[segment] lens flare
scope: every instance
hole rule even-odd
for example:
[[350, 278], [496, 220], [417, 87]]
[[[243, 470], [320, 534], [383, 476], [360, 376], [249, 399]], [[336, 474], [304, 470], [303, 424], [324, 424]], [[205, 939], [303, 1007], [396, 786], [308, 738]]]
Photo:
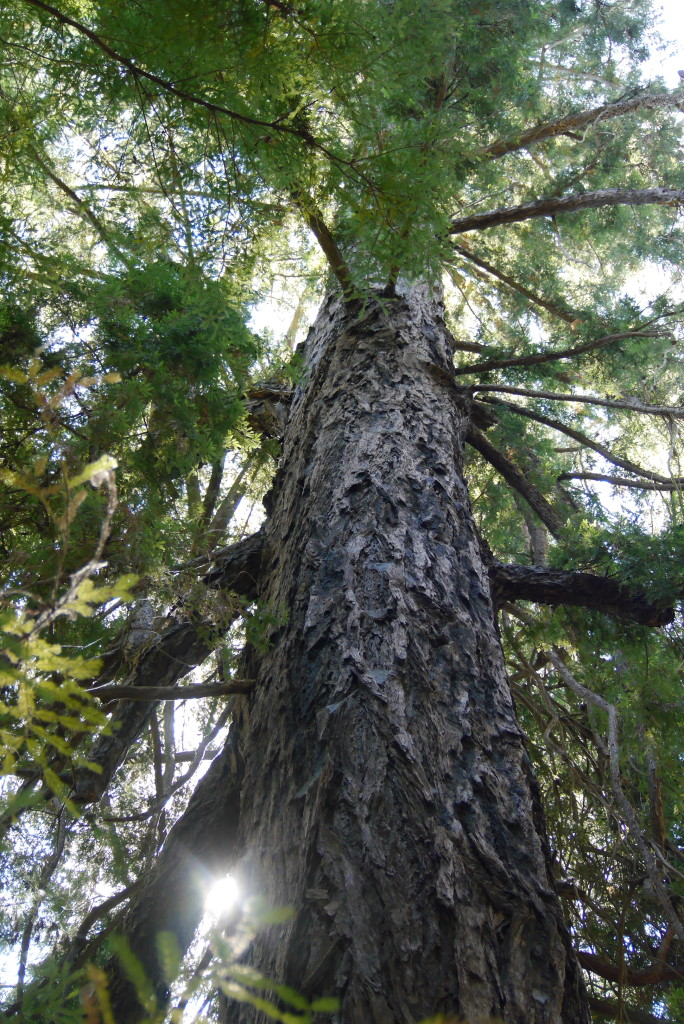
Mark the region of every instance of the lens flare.
[[229, 874], [213, 883], [209, 889], [205, 898], [205, 908], [208, 915], [217, 920], [233, 909], [240, 899], [240, 891], [236, 880]]

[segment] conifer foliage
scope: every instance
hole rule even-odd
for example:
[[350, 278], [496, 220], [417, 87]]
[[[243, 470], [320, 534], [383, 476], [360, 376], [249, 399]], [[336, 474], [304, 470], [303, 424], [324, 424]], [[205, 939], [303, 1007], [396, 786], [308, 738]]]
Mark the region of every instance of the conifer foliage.
[[[317, 369], [296, 347], [324, 296], [357, 326], [395, 310], [418, 281], [441, 287], [444, 321], [423, 323], [426, 345], [448, 328], [454, 365], [442, 370], [444, 402], [467, 408], [465, 474], [499, 624], [509, 682], [546, 816], [548, 862], [596, 1020], [676, 1022], [684, 1011], [684, 849], [681, 757], [684, 561], [682, 208], [684, 191], [681, 131], [684, 91], [645, 76], [640, 66], [659, 46], [648, 0], [124, 0], [8, 0], [0, 10], [0, 553], [0, 807], [4, 1010], [15, 1021], [217, 1020], [336, 1018], [338, 994], [305, 977], [264, 979], [242, 960], [249, 928], [287, 927], [288, 910], [259, 911], [216, 927], [206, 953], [190, 948], [202, 894], [186, 898], [176, 867], [189, 857], [222, 874], [242, 855], [219, 827], [201, 842], [194, 822], [229, 818], [240, 804], [237, 722], [252, 699], [247, 667], [276, 650], [292, 609], [261, 599], [275, 562], [268, 538], [272, 474], [287, 475], [282, 438]], [[136, 947], [141, 912], [161, 925], [149, 963]], [[192, 790], [212, 757], [213, 812]], [[419, 1006], [415, 1021], [461, 1007]]]

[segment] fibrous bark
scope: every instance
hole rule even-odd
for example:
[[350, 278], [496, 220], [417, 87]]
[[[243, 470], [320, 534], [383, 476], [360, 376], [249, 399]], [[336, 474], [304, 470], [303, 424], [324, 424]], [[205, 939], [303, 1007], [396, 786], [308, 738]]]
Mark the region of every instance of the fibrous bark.
[[[292, 924], [257, 938], [250, 957], [262, 972], [311, 996], [336, 993], [342, 1002], [337, 1020], [357, 1024], [406, 1024], [443, 1010], [472, 1021], [498, 1017], [507, 1024], [579, 1024], [588, 1020], [585, 998], [553, 887], [538, 797], [514, 711], [495, 624], [488, 575], [462, 474], [462, 455], [471, 406], [447, 384], [451, 373], [451, 342], [429, 288], [416, 288], [407, 300], [366, 307], [360, 317], [329, 298], [307, 343], [311, 380], [295, 396], [266, 532], [263, 599], [280, 619], [267, 652], [249, 655], [254, 691], [236, 702], [244, 777], [240, 799], [241, 876], [246, 890], [296, 910]], [[229, 1020], [256, 1020], [255, 1010], [236, 1005]]]

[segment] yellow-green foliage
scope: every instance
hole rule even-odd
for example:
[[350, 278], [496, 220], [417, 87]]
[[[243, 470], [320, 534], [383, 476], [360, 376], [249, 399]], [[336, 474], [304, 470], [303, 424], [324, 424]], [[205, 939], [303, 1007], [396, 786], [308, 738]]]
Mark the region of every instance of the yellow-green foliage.
[[[87, 487], [103, 488], [107, 495], [107, 504], [97, 544], [90, 560], [65, 580], [54, 579], [49, 601], [21, 587], [13, 587], [11, 577], [0, 591], [0, 770], [4, 776], [39, 777], [73, 812], [64, 776], [70, 765], [88, 766], [96, 771], [101, 770], [76, 750], [85, 738], [107, 729], [107, 716], [96, 707], [83, 684], [97, 676], [101, 662], [66, 650], [52, 638], [58, 618], [86, 618], [111, 601], [127, 602], [135, 576], [125, 576], [112, 585], [98, 585], [97, 574], [107, 563], [100, 561], [116, 506], [115, 459], [105, 454], [71, 475], [63, 462], [55, 479], [42, 483], [48, 459], [42, 457], [26, 475], [0, 468], [0, 481], [7, 487], [30, 494], [43, 505], [62, 545], [68, 546], [70, 525], [87, 496]], [[70, 376], [47, 398], [43, 389], [64, 375], [57, 367], [42, 371], [40, 359], [32, 359], [28, 373], [12, 367], [0, 367], [0, 376], [26, 385], [56, 446], [59, 438], [52, 419], [77, 385], [87, 387], [96, 381]], [[18, 804], [10, 799], [10, 815]]]

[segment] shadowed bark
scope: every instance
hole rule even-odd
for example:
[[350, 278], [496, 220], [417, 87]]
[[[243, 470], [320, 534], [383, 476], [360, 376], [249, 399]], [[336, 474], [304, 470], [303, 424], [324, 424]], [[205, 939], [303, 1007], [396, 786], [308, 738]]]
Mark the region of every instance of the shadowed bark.
[[[462, 474], [462, 454], [471, 405], [450, 383], [451, 341], [428, 290], [417, 290], [385, 311], [372, 305], [358, 322], [337, 300], [328, 300], [308, 341], [311, 384], [295, 395], [266, 535], [262, 599], [289, 614], [273, 631], [269, 650], [252, 658], [255, 690], [236, 702], [245, 775], [241, 795], [241, 871], [244, 890], [263, 894], [271, 904], [294, 906], [297, 916], [278, 933], [257, 937], [250, 958], [261, 971], [311, 997], [334, 993], [341, 998], [340, 1021], [357, 1024], [409, 1024], [439, 1010], [469, 1017], [499, 1017], [507, 1024], [578, 1024], [588, 1019], [579, 974], [553, 890], [540, 808], [505, 676], [485, 566]], [[229, 1007], [229, 1021], [255, 1021], [258, 1017], [250, 1007]]]
[[[537, 567], [491, 565], [475, 531], [462, 470], [463, 445], [473, 434], [471, 397], [453, 382], [450, 336], [427, 289], [416, 289], [410, 299], [365, 309], [361, 320], [332, 297], [323, 308], [307, 343], [311, 382], [295, 392], [263, 541], [260, 594], [277, 618], [267, 650], [246, 653], [242, 674], [254, 680], [254, 689], [235, 701], [236, 724], [227, 749], [230, 773], [217, 758], [173, 832], [151, 879], [129, 911], [124, 930], [163, 1000], [165, 988], [154, 953], [154, 930], [173, 930], [184, 949], [201, 912], [201, 898], [188, 866], [238, 857], [243, 891], [295, 909], [295, 918], [281, 930], [257, 937], [249, 957], [262, 972], [310, 997], [339, 995], [344, 1024], [408, 1024], [441, 1010], [469, 1018], [498, 1017], [506, 1024], [580, 1024], [589, 1020], [579, 974], [555, 894], [539, 798], [515, 716], [496, 629], [492, 597], [579, 604], [655, 625], [670, 615], [610, 579]], [[113, 989], [120, 1024], [139, 1021], [139, 1006], [119, 974]], [[259, 1018], [252, 1008], [231, 1003], [226, 1020], [246, 1024]], [[222, 569], [205, 576], [217, 583]]]
[[[236, 841], [240, 810], [240, 788], [241, 768], [236, 731], [233, 726], [223, 751], [213, 762], [193, 793], [186, 811], [171, 830], [164, 846], [142, 888], [133, 898], [120, 927], [128, 945], [140, 963], [160, 1005], [164, 1005], [169, 995], [167, 981], [158, 954], [157, 935], [171, 932], [181, 952], [186, 950], [204, 913], [206, 897], [212, 882], [226, 874], [237, 854]], [[133, 1024], [147, 1015], [137, 998], [136, 991], [114, 957], [108, 964], [109, 990], [114, 1020], [119, 1024]]]

